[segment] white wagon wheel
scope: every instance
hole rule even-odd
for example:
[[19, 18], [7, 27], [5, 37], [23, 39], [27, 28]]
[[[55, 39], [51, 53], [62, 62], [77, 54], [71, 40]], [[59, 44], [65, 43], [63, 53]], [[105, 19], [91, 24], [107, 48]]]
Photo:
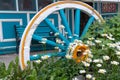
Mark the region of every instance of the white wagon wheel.
[[[82, 2], [74, 1], [60, 1], [49, 5], [38, 12], [32, 19], [27, 26], [23, 34], [20, 45], [19, 52], [20, 65], [23, 70], [27, 65], [27, 61], [31, 60], [29, 59], [34, 59], [32, 60], [42, 57], [39, 55], [31, 56], [30, 53], [30, 48], [31, 40], [32, 38], [36, 40], [40, 41], [55, 47], [59, 47], [61, 50], [62, 51], [54, 54], [47, 53], [49, 54], [46, 55], [51, 56], [64, 56], [67, 54], [65, 53], [70, 53], [75, 56], [80, 57], [80, 55], [76, 53], [80, 53], [79, 50], [80, 52], [79, 48], [86, 49], [88, 48], [84, 46], [82, 47], [76, 43], [80, 43], [79, 39], [84, 36], [84, 35], [87, 31], [89, 27], [92, 23], [94, 20], [98, 20], [99, 22], [103, 21], [103, 19], [99, 13], [90, 6]], [[37, 26], [43, 21], [47, 22], [46, 23], [53, 31], [58, 36], [61, 43], [59, 44], [54, 41], [49, 40], [40, 36], [34, 34], [34, 33], [37, 28]], [[61, 20], [65, 28], [65, 30], [67, 33], [67, 37], [64, 36], [56, 27], [47, 17], [54, 12], [57, 12], [55, 11], [59, 12]], [[64, 9], [69, 9], [67, 8], [76, 10], [75, 11], [75, 15], [74, 32], [72, 33], [67, 20], [64, 11]], [[88, 21], [84, 27], [84, 31], [83, 29], [81, 36], [79, 33], [80, 33], [80, 12], [84, 12], [86, 14], [90, 17], [88, 20]], [[74, 45], [75, 49], [70, 49], [70, 47], [73, 47]]]

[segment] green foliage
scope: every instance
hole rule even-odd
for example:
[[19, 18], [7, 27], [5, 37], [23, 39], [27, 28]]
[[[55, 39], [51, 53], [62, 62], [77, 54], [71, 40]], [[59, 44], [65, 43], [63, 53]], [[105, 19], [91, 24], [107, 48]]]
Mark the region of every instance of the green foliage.
[[28, 67], [23, 71], [21, 69], [19, 65], [19, 61], [17, 56], [15, 60], [15, 61], [10, 62], [9, 66], [7, 67], [9, 68], [6, 68], [4, 63], [1, 63], [0, 66], [0, 79], [5, 80], [36, 80], [34, 79], [38, 80], [35, 78], [37, 77], [36, 74], [36, 70], [30, 68], [32, 67], [29, 65], [31, 65], [29, 61], [28, 63]]
[[[101, 36], [99, 36], [103, 33], [110, 34], [112, 34], [116, 40], [114, 41], [119, 41], [120, 35], [120, 15], [113, 17], [104, 21], [106, 22], [104, 23], [95, 22], [89, 29], [87, 33], [84, 38], [84, 39], [87, 38], [92, 37], [96, 38], [100, 38]], [[105, 39], [103, 39], [103, 40], [104, 40]], [[102, 39], [102, 38], [101, 38], [101, 39]]]
[[[0, 63], [0, 79], [3, 80], [72, 80], [75, 76], [82, 75], [83, 75], [85, 78], [87, 74], [91, 74], [93, 76], [91, 77], [96, 77], [96, 80], [120, 80], [120, 60], [120, 55], [116, 55], [116, 51], [120, 51], [115, 45], [115, 47], [113, 46], [111, 48], [110, 44], [113, 45], [117, 44], [116, 43], [116, 42], [120, 42], [120, 16], [117, 16], [105, 21], [107, 22], [102, 24], [97, 22], [92, 25], [86, 35], [82, 40], [84, 43], [88, 44], [91, 51], [94, 57], [90, 59], [92, 59], [92, 62], [88, 63], [91, 65], [88, 67], [87, 67], [82, 63], [77, 63], [73, 60], [70, 59], [60, 58], [53, 57], [46, 60], [41, 60], [43, 61], [39, 63], [33, 62], [32, 63], [28, 62], [28, 65], [25, 70], [22, 71], [19, 65], [18, 56], [15, 60], [15, 61], [10, 62], [10, 63], [7, 69], [4, 63]], [[106, 71], [104, 74], [98, 73], [99, 68], [100, 69], [105, 69]], [[104, 62], [100, 63], [95, 63], [94, 60], [96, 59], [100, 59]], [[103, 61], [103, 56], [105, 56], [105, 55], [109, 56], [110, 59], [105, 61], [104, 59]], [[117, 65], [115, 65], [111, 64], [111, 61], [115, 61], [119, 62], [119, 64]], [[87, 72], [85, 73], [80, 73], [80, 70], [84, 70]], [[108, 37], [102, 36], [102, 34], [106, 34], [111, 37]], [[88, 41], [93, 43], [95, 45], [91, 45], [87, 43], [89, 42]], [[100, 64], [103, 66], [99, 67], [95, 66], [98, 64]], [[98, 43], [95, 41], [98, 40], [102, 42]], [[89, 39], [92, 38], [94, 39]], [[119, 44], [118, 46], [120, 46]]]
[[56, 61], [56, 58], [50, 58], [50, 59], [42, 61], [40, 64], [34, 62], [33, 64], [35, 69], [37, 70], [38, 75], [38, 79], [41, 80], [50, 80], [48, 79], [53, 80], [69, 80], [73, 78], [75, 76], [79, 75], [78, 69], [79, 71], [82, 67], [81, 68], [81, 63], [77, 64], [75, 61], [66, 59], [63, 58]]
[[[102, 59], [103, 61], [103, 63], [99, 63], [100, 64], [102, 64], [102, 67], [99, 68], [95, 66], [98, 64], [98, 63], [91, 62], [90, 64], [91, 66], [90, 68], [91, 70], [87, 72], [89, 73], [90, 71], [94, 72], [91, 74], [96, 77], [97, 80], [120, 80], [119, 74], [120, 74], [120, 54], [117, 55], [116, 52], [120, 52], [120, 44], [117, 43], [120, 43], [120, 16], [116, 16], [114, 17], [107, 20], [106, 19], [106, 23], [102, 23], [102, 24], [98, 22], [94, 23], [90, 28], [88, 32], [85, 37], [82, 41], [84, 41], [84, 43], [88, 44], [90, 48], [93, 55], [94, 55], [93, 60], [96, 59]], [[106, 69], [107, 72], [104, 74], [97, 73], [100, 68], [105, 69]], [[103, 56], [105, 56], [106, 55], [110, 57], [110, 59], [106, 61], [103, 60]], [[117, 61], [119, 64], [117, 65], [115, 65], [111, 64], [111, 61]], [[91, 41], [93, 45], [92, 45], [86, 42]], [[98, 43], [95, 41], [98, 40], [102, 42]], [[103, 34], [108, 35], [106, 36], [102, 36]], [[92, 40], [90, 39], [93, 38]]]

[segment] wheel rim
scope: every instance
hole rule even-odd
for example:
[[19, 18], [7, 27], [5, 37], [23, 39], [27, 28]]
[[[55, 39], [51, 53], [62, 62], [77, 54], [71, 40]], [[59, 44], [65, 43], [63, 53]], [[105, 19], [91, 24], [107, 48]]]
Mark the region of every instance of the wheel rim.
[[[54, 3], [50, 5], [49, 5], [37, 13], [32, 19], [27, 26], [23, 34], [20, 45], [19, 52], [20, 65], [23, 70], [27, 65], [27, 61], [31, 60], [30, 59], [30, 47], [32, 36], [34, 37], [33, 38], [39, 41], [41, 41], [45, 42], [50, 45], [59, 47], [60, 49], [64, 49], [68, 48], [70, 43], [74, 42], [75, 39], [78, 39], [84, 36], [84, 35], [87, 31], [89, 27], [92, 23], [94, 20], [95, 19], [99, 21], [100, 22], [104, 21], [103, 20], [103, 19], [99, 13], [91, 7], [88, 5], [79, 1], [80, 2], [76, 1], [61, 1]], [[63, 41], [64, 41], [64, 42], [66, 46], [62, 46], [61, 44], [57, 45], [54, 41], [47, 40], [46, 38], [43, 38], [40, 36], [33, 35], [34, 31], [35, 31], [37, 27], [43, 20], [46, 22], [56, 35], [58, 33], [59, 38]], [[57, 29], [56, 28], [50, 21], [47, 17], [48, 16], [54, 12], [56, 11], [59, 11], [61, 19], [62, 20], [65, 27], [65, 31], [68, 32], [67, 37], [68, 35], [68, 39]], [[67, 8], [71, 8], [69, 9], [73, 8], [76, 9], [75, 19], [75, 23], [74, 27], [75, 27], [74, 33], [74, 37], [69, 27], [69, 25], [65, 16], [64, 10], [62, 10]], [[84, 12], [90, 16], [91, 16], [86, 24], [85, 28], [82, 33], [80, 37], [79, 33], [80, 31], [79, 32], [80, 26], [79, 28], [80, 24], [79, 25], [80, 19], [79, 19], [80, 15], [80, 12], [82, 11]], [[60, 55], [64, 56], [66, 52], [61, 52], [63, 53], [57, 54]], [[78, 15], [79, 17], [77, 17]]]

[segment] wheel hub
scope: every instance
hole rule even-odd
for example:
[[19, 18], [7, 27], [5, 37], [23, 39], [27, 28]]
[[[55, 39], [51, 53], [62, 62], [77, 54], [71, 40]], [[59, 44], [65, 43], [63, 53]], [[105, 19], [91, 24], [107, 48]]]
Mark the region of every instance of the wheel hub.
[[69, 47], [68, 48], [67, 55], [73, 56], [72, 57], [76, 62], [80, 62], [86, 60], [88, 57], [88, 53], [89, 55], [90, 51], [87, 45], [83, 44], [81, 40], [74, 40], [74, 42], [70, 43]]

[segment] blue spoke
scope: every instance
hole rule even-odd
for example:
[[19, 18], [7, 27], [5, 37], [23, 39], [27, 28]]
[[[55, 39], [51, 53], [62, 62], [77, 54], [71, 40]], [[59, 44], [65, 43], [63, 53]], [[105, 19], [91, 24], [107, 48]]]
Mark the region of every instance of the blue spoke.
[[46, 18], [45, 21], [54, 32], [55, 33], [59, 33], [58, 37], [59, 36], [64, 42], [65, 40], [66, 45], [70, 44], [69, 43], [69, 41], [59, 32], [49, 19]]
[[68, 36], [71, 37], [72, 37], [72, 33], [71, 32], [70, 27], [67, 20], [64, 12], [62, 8], [61, 10], [59, 10], [60, 15], [63, 23], [67, 32], [68, 32]]
[[54, 52], [52, 53], [40, 54], [35, 55], [31, 55], [30, 58], [31, 62], [33, 60], [37, 60], [41, 59], [42, 56], [48, 55], [50, 57], [54, 57], [52, 56], [57, 57], [63, 57], [67, 54], [64, 52], [60, 52], [56, 53]]
[[91, 16], [84, 28], [84, 29], [80, 37], [80, 39], [83, 38], [83, 37], [86, 33], [88, 30], [88, 29], [94, 20], [94, 16]]
[[58, 47], [63, 50], [65, 50], [65, 47], [59, 44], [57, 44], [54, 42], [50, 40], [45, 39], [47, 38], [42, 38], [42, 37], [37, 35], [33, 35], [32, 37], [33, 39], [38, 41], [43, 42], [52, 46]]
[[77, 38], [79, 38], [80, 30], [80, 9], [77, 9], [75, 15], [75, 25], [73, 26], [75, 26], [74, 30], [74, 34], [75, 38], [79, 39]]

